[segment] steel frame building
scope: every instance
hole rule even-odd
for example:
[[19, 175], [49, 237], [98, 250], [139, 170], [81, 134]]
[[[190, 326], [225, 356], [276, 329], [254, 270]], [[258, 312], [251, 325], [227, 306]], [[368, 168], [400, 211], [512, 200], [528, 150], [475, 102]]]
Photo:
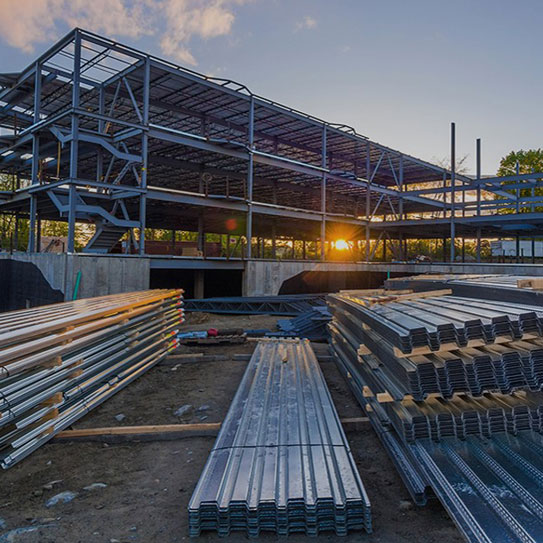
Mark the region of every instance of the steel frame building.
[[[207, 77], [81, 29], [75, 29], [20, 73], [0, 74], [0, 173], [11, 174], [16, 181], [13, 190], [0, 193], [0, 212], [30, 218], [29, 253], [36, 250], [36, 234], [40, 219], [67, 220], [69, 229], [67, 252], [74, 252], [75, 222], [95, 223], [96, 232], [84, 252], [106, 253], [127, 231], [141, 256], [145, 254], [145, 227], [198, 232], [201, 245], [205, 233], [237, 234], [250, 242], [244, 246], [244, 259], [255, 259], [255, 238], [272, 239], [274, 251], [277, 235], [318, 243], [321, 259], [326, 259], [326, 240], [337, 239], [365, 240], [365, 261], [371, 261], [378, 245], [368, 240], [400, 240], [408, 238], [440, 238], [471, 237], [480, 241], [481, 237], [518, 236], [534, 237], [543, 233], [543, 214], [537, 210], [543, 198], [535, 194], [543, 179], [540, 173], [504, 177], [480, 178], [480, 139], [477, 143], [477, 175], [472, 177], [451, 171], [372, 141], [348, 126], [330, 123], [253, 94], [247, 87], [230, 80]], [[451, 136], [451, 165], [455, 163], [454, 123]], [[450, 242], [450, 260], [455, 259], [455, 244]]]

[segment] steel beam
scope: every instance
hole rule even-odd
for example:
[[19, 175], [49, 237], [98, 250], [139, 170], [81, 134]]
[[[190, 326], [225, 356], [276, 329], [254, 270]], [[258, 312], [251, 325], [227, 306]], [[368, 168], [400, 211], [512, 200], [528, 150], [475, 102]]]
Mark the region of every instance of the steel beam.
[[247, 244], [246, 251], [246, 258], [250, 259], [252, 254], [252, 231], [253, 209], [253, 186], [254, 164], [254, 120], [255, 106], [253, 97], [250, 98], [249, 105], [249, 118], [248, 141], [249, 159], [247, 169], [247, 208], [246, 231]]
[[326, 189], [327, 191], [326, 182], [326, 171], [328, 167], [327, 162], [327, 128], [325, 123], [322, 129], [321, 158], [321, 166], [323, 170], [321, 182], [321, 193], [320, 197], [321, 203], [321, 215], [322, 213], [320, 236], [321, 259], [325, 261], [326, 225]]
[[[80, 98], [80, 81], [81, 59], [81, 34], [76, 30], [74, 40], [74, 63], [73, 74], [72, 105], [74, 109], [79, 106]], [[77, 190], [75, 184], [70, 183], [69, 190], [68, 234], [67, 252], [72, 253], [75, 251], [75, 232], [76, 216]], [[78, 156], [79, 134], [79, 118], [77, 114], [72, 114], [71, 121], [70, 163], [70, 178], [75, 179], [78, 175]]]

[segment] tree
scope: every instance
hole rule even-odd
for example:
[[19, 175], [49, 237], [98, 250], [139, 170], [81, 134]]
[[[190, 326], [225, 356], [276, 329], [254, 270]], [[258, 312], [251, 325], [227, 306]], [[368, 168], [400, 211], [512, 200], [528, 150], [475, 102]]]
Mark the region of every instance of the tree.
[[[507, 155], [501, 159], [497, 174], [499, 176], [504, 176], [515, 175], [517, 172], [517, 163], [518, 165], [518, 174], [526, 174], [536, 172], [543, 172], [543, 149], [535, 149], [512, 151]], [[518, 193], [521, 198], [534, 196], [539, 197], [543, 196], [543, 187], [528, 187], [519, 190]], [[526, 205], [518, 210], [522, 212], [535, 211], [542, 211], [543, 207], [537, 206]], [[513, 213], [517, 209], [509, 209], [500, 211], [504, 213]], [[517, 194], [517, 189], [511, 189], [507, 191], [513, 194]], [[502, 199], [502, 196], [497, 195], [495, 199]]]
[[497, 176], [507, 176], [516, 174], [516, 164], [519, 163], [519, 173], [523, 174], [543, 171], [543, 149], [532, 149], [526, 150], [512, 151], [507, 155], [501, 159], [499, 168], [497, 172]]
[[[18, 221], [18, 225], [16, 228], [16, 215], [12, 213], [0, 213], [0, 250], [26, 251], [27, 247], [29, 234], [29, 219], [21, 216]], [[42, 236], [66, 237], [68, 232], [68, 224], [64, 221], [57, 221], [43, 220], [41, 223], [41, 232]], [[78, 224], [76, 227], [76, 235], [75, 244], [78, 249], [83, 247], [90, 237], [87, 225]], [[16, 177], [12, 175], [0, 174], [0, 191], [11, 191], [15, 189], [17, 185]]]
[[[466, 154], [461, 157], [457, 158], [455, 162], [455, 173], [461, 175], [467, 173], [468, 168], [467, 167], [467, 160], [469, 156]], [[433, 160], [435, 164], [445, 169], [450, 171], [451, 165], [450, 157], [445, 157], [440, 159], [434, 158]]]

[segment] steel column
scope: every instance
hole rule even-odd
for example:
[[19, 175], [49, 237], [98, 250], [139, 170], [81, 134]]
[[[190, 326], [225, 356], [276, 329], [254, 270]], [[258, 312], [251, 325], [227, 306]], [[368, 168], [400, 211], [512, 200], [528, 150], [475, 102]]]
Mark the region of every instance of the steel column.
[[451, 239], [450, 252], [450, 261], [454, 263], [455, 257], [455, 209], [455, 188], [456, 178], [455, 171], [456, 167], [455, 162], [456, 162], [455, 143], [455, 125], [454, 121], [451, 125], [451, 218], [450, 235]]
[[253, 211], [252, 207], [253, 203], [253, 182], [254, 158], [253, 154], [254, 148], [254, 95], [250, 97], [249, 113], [248, 142], [249, 150], [247, 180], [247, 204], [248, 208], [247, 212], [246, 233], [247, 243], [246, 254], [246, 258], [250, 259], [252, 251], [252, 227]]
[[368, 262], [370, 258], [370, 228], [369, 224], [370, 220], [371, 192], [371, 159], [370, 155], [371, 151], [371, 145], [369, 141], [366, 144], [366, 176], [368, 180], [368, 185], [366, 189], [366, 220], [365, 237], [366, 241], [365, 248], [365, 258]]
[[[138, 248], [140, 256], [145, 254], [145, 237], [146, 215], [147, 187], [148, 161], [148, 130], [144, 130], [142, 134], [142, 151], [141, 188], [146, 191], [140, 194], [139, 217], [140, 227], [139, 234], [139, 246]], [[149, 125], [149, 105], [150, 83], [150, 59], [146, 57], [144, 68], [143, 95], [143, 123], [146, 129]]]
[[404, 220], [404, 201], [402, 193], [404, 192], [404, 164], [403, 155], [400, 155], [399, 162], [399, 188], [401, 194], [399, 198], [399, 214], [400, 220]]
[[477, 237], [476, 252], [476, 256], [477, 262], [481, 262], [481, 229], [479, 226], [477, 229]]
[[480, 183], [481, 175], [481, 139], [477, 137], [476, 144], [476, 169], [477, 191], [477, 216], [480, 216], [481, 208], [481, 187]]
[[[30, 202], [28, 249], [30, 253], [35, 252], [36, 248], [36, 230], [37, 208], [37, 197], [32, 194]], [[34, 81], [34, 106], [33, 123], [37, 124], [40, 120], [41, 90], [41, 67], [38, 61], [35, 66]], [[37, 185], [39, 182], [38, 176], [39, 172], [39, 136], [37, 132], [32, 135], [32, 156], [31, 179], [32, 185]]]
[[[71, 119], [71, 127], [70, 160], [70, 174], [68, 224], [68, 244], [67, 251], [72, 254], [75, 249], [76, 199], [77, 201], [77, 191], [76, 186], [73, 180], [77, 179], [78, 173], [78, 152], [79, 130], [79, 115], [73, 111]], [[74, 40], [74, 58], [73, 77], [72, 82], [73, 86], [72, 91], [72, 108], [75, 109], [79, 107], [80, 97], [80, 80], [81, 58], [81, 36], [80, 32], [76, 30]]]
[[[103, 178], [103, 155], [102, 148], [100, 145], [97, 150], [97, 157], [96, 182], [102, 182]], [[99, 90], [99, 114], [104, 116], [105, 110], [105, 91], [102, 85]], [[98, 131], [102, 136], [105, 132], [105, 122], [102, 118], [98, 122]]]
[[[326, 175], [323, 171], [321, 183], [321, 211], [322, 215], [321, 226], [321, 259], [325, 260], [326, 225]], [[323, 126], [321, 152], [321, 165], [323, 169], [327, 169], [327, 140], [326, 125]]]
[[[517, 200], [515, 203], [515, 211], [518, 213], [520, 210], [520, 189], [517, 189], [516, 194]], [[520, 166], [517, 159], [517, 162], [515, 166], [516, 174], [519, 175], [520, 171]], [[518, 254], [517, 257], [518, 259]]]

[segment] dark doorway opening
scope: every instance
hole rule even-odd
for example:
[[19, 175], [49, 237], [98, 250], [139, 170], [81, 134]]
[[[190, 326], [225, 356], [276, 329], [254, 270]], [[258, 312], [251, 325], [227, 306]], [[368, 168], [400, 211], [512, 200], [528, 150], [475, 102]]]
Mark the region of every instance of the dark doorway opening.
[[[219, 297], [241, 296], [242, 292], [242, 270], [203, 270], [204, 276], [204, 298]], [[195, 278], [197, 270], [190, 270], [185, 269], [181, 270], [167, 269], [151, 269], [150, 278], [150, 288], [182, 288], [185, 292], [184, 296], [187, 300], [193, 298], [195, 293]]]

